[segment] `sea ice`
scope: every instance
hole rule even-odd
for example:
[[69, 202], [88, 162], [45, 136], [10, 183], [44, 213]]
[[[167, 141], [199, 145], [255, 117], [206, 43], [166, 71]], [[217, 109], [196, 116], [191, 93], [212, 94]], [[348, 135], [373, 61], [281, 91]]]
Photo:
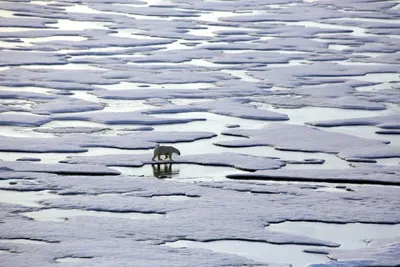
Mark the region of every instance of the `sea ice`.
[[377, 140], [366, 139], [344, 134], [332, 132], [328, 132], [312, 127], [301, 125], [294, 125], [273, 123], [275, 124], [270, 124], [260, 129], [230, 129], [223, 132], [224, 135], [228, 135], [241, 137], [245, 138], [236, 140], [220, 142], [214, 143], [221, 146], [234, 147], [259, 146], [273, 146], [277, 149], [295, 151], [323, 152], [328, 153], [338, 153], [344, 150], [352, 148], [355, 149], [367, 146], [385, 146], [385, 142]]
[[271, 180], [292, 181], [314, 181], [338, 183], [350, 183], [373, 184], [396, 185], [400, 185], [399, 174], [399, 167], [359, 165], [359, 167], [356, 163], [355, 168], [343, 169], [339, 170], [333, 169], [305, 169], [300, 172], [298, 170], [288, 169], [272, 170], [258, 171], [254, 173], [244, 174], [236, 174], [228, 175], [227, 178], [238, 179]]
[[[199, 266], [287, 266], [308, 262], [313, 266], [395, 266], [399, 264], [399, 236], [388, 237], [378, 231], [387, 224], [399, 224], [398, 116], [399, 90], [398, 4], [394, 1], [356, 0], [292, 1], [286, 0], [214, 1], [192, 0], [106, 0], [14, 1], [0, 2], [0, 157], [5, 160], [0, 162], [0, 263], [5, 266], [126, 266], [130, 265], [170, 267]], [[315, 227], [315, 223], [328, 223], [334, 228], [328, 232], [339, 237], [338, 223], [367, 223], [371, 230], [379, 233], [364, 247], [355, 250], [347, 247], [344, 241], [305, 231], [271, 231], [273, 225], [291, 223]], [[293, 261], [288, 251], [284, 261], [272, 257], [270, 250], [262, 250], [263, 257], [254, 257], [239, 246], [250, 243], [280, 251], [290, 247], [301, 259]], [[151, 162], [151, 149], [163, 143], [177, 146], [183, 153], [172, 161]], [[303, 248], [315, 258], [307, 262]], [[185, 247], [169, 247], [180, 242], [190, 244]], [[225, 250], [215, 246], [231, 246]]]
[[77, 164], [98, 164], [110, 166], [124, 166], [139, 167], [145, 164], [161, 164], [166, 163], [183, 164], [181, 163], [190, 164], [197, 164], [209, 166], [227, 166], [234, 167], [238, 169], [252, 171], [266, 169], [276, 169], [285, 165], [285, 163], [277, 159], [265, 157], [258, 157], [249, 155], [233, 153], [216, 153], [214, 154], [207, 154], [189, 155], [175, 156], [173, 161], [168, 160], [158, 161], [151, 161], [152, 154], [126, 155], [116, 154], [118, 155], [95, 156], [83, 157], [73, 157], [66, 160], [63, 162]]

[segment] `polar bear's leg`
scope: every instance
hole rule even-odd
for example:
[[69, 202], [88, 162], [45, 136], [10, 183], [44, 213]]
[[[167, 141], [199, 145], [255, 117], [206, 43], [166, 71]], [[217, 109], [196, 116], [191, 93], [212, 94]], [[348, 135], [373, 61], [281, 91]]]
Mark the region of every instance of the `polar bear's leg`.
[[158, 159], [161, 159], [159, 158], [160, 154], [160, 147], [158, 146], [154, 149], [153, 154], [152, 160], [154, 161], [158, 155]]
[[161, 154], [158, 154], [158, 160], [163, 160], [161, 158]]
[[169, 153], [165, 154], [165, 159], [167, 159], [171, 157]]

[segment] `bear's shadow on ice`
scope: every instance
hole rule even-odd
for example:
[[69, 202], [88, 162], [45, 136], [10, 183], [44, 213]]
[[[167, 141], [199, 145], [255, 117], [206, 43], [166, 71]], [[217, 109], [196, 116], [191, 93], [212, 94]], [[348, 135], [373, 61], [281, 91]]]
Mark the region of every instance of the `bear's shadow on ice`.
[[178, 176], [180, 172], [180, 170], [178, 169], [172, 168], [173, 163], [153, 163], [151, 164], [153, 172], [153, 176], [160, 179], [171, 178], [174, 176]]

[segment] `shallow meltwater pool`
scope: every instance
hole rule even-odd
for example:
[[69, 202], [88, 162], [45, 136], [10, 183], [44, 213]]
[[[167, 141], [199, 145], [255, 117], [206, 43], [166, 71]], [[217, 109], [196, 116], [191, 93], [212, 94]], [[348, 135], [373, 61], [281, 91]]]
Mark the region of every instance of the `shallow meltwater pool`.
[[[331, 261], [327, 254], [304, 252], [306, 250], [325, 248], [321, 246], [285, 244], [280, 245], [264, 242], [260, 242], [237, 240], [220, 240], [205, 242], [182, 240], [177, 241], [164, 243], [164, 245], [177, 248], [182, 248], [197, 249], [195, 248], [207, 249], [215, 252], [224, 253], [236, 254], [256, 261], [268, 263], [290, 264], [294, 267], [302, 267], [310, 264], [327, 263]], [[385, 224], [374, 224], [352, 223], [344, 224], [313, 222], [303, 222], [287, 222], [272, 224], [266, 227], [267, 231], [279, 232], [287, 234], [292, 234], [315, 238], [340, 244], [339, 248], [328, 248], [332, 250], [339, 249], [356, 249], [368, 247], [370, 239], [400, 236], [400, 224], [393, 225]]]
[[293, 245], [277, 245], [264, 242], [253, 242], [237, 240], [223, 240], [207, 242], [200, 242], [184, 240], [180, 240], [175, 242], [169, 242], [164, 245], [177, 248], [194, 248], [207, 249], [216, 252], [234, 254], [260, 262], [282, 264], [286, 264], [290, 263], [294, 267], [302, 267], [311, 263], [324, 263], [330, 260], [325, 256], [327, 255], [306, 253], [302, 252], [302, 249], [313, 248], [313, 246]]
[[163, 163], [157, 164], [145, 165], [139, 168], [129, 167], [111, 167], [114, 169], [120, 171], [124, 175], [132, 176], [149, 177], [153, 177], [161, 179], [170, 179], [182, 181], [188, 181], [190, 182], [199, 180], [210, 181], [215, 181], [226, 180], [225, 176], [229, 174], [236, 173], [243, 173], [245, 172], [232, 168], [228, 167], [212, 166], [205, 166], [193, 164], [185, 164]]
[[[20, 192], [18, 191], [4, 190], [0, 190], [0, 202], [21, 205], [29, 207], [40, 207], [42, 206], [39, 202], [46, 199], [60, 198], [62, 196], [55, 194], [51, 194], [48, 190], [38, 191], [28, 191], [24, 192], [24, 191]], [[1, 183], [0, 185], [3, 186]]]
[[82, 257], [66, 257], [62, 258], [58, 258], [54, 260], [58, 263], [75, 263], [82, 262], [82, 263], [86, 261], [92, 259], [89, 257], [86, 258]]
[[85, 216], [106, 217], [113, 218], [136, 219], [154, 219], [164, 217], [164, 215], [160, 214], [152, 214], [137, 212], [115, 212], [95, 211], [89, 210], [67, 209], [44, 209], [40, 210], [31, 212], [20, 213], [23, 215], [38, 221], [56, 221], [61, 222], [70, 220], [78, 216]]
[[366, 247], [371, 239], [397, 237], [395, 236], [400, 236], [400, 224], [380, 224], [352, 223], [342, 224], [315, 222], [307, 222], [301, 221], [295, 222], [287, 221], [282, 223], [271, 224], [265, 228], [268, 231], [278, 232], [305, 236], [334, 242], [340, 244], [340, 249], [356, 249]]

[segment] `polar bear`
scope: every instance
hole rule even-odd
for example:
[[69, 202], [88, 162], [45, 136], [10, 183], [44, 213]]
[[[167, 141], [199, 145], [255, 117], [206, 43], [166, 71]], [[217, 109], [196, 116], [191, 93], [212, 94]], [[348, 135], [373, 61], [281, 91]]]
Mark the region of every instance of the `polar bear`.
[[165, 155], [165, 159], [168, 159], [172, 160], [172, 154], [174, 153], [180, 155], [181, 155], [180, 151], [177, 149], [171, 146], [157, 146], [154, 150], [153, 156], [152, 160], [154, 161], [157, 156], [158, 160], [163, 160], [159, 157], [162, 155]]

